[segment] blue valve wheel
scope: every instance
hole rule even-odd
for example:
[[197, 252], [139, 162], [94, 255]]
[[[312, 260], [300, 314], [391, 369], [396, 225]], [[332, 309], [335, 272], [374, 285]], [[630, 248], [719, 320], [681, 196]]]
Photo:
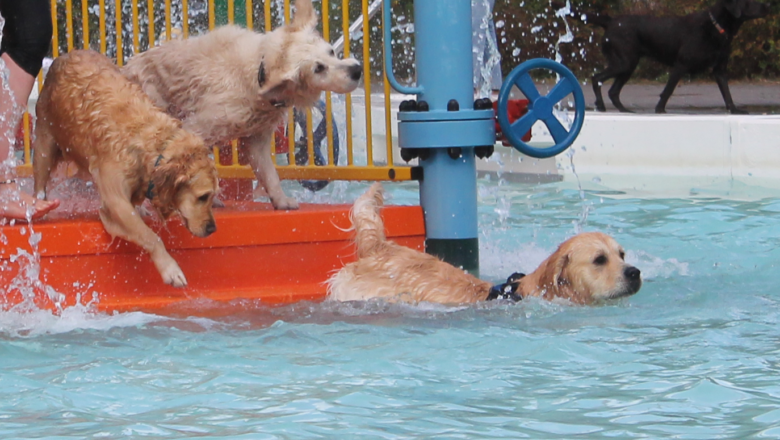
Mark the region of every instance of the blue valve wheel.
[[[498, 120], [504, 136], [519, 152], [535, 158], [548, 158], [559, 154], [568, 148], [578, 136], [583, 125], [585, 113], [585, 102], [582, 90], [574, 74], [567, 68], [561, 64], [548, 59], [533, 59], [523, 63], [512, 71], [505, 80], [500, 91], [498, 102]], [[555, 142], [554, 146], [547, 148], [539, 148], [533, 147], [522, 141], [522, 137], [528, 132], [537, 121], [542, 121], [547, 127]], [[512, 86], [517, 86], [529, 101], [528, 112], [511, 124], [508, 118], [508, 104]], [[545, 69], [553, 71], [560, 76], [560, 80], [546, 96], [540, 95], [529, 72], [536, 69]], [[571, 94], [574, 96], [575, 110], [574, 121], [568, 131], [554, 114], [554, 106]]]

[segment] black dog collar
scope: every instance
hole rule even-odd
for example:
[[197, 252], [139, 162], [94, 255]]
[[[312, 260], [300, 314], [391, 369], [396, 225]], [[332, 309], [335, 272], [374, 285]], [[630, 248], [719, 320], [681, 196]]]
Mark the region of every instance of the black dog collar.
[[520, 281], [526, 275], [521, 273], [514, 273], [507, 279], [506, 283], [494, 285], [490, 290], [489, 294], [486, 300], [508, 299], [517, 302], [523, 299], [521, 295], [517, 293], [519, 287]]
[[[154, 196], [153, 192], [154, 186], [153, 180], [151, 178], [148, 185], [148, 188], [146, 194], [147, 199], [152, 200]], [[158, 166], [164, 155], [160, 154], [157, 159], [155, 163], [155, 168]]]
[[716, 20], [711, 11], [709, 11], [709, 16], [711, 20], [712, 23], [717, 30], [719, 34], [726, 34], [726, 33], [725, 29], [721, 26], [719, 24]]

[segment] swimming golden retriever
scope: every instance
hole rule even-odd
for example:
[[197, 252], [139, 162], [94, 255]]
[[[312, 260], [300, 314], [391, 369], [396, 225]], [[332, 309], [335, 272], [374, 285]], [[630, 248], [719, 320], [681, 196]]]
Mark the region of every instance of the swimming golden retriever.
[[34, 160], [35, 194], [45, 199], [45, 188], [53, 168], [60, 159], [72, 160], [94, 180], [101, 199], [100, 217], [107, 232], [139, 245], [149, 253], [164, 282], [178, 288], [188, 283], [176, 261], [169, 255], [160, 239], [143, 221], [133, 207], [148, 199], [164, 220], [177, 212], [191, 233], [204, 238], [217, 230], [211, 208], [213, 198], [218, 189], [217, 171], [201, 138], [182, 129], [180, 122], [160, 111], [137, 85], [128, 81], [107, 57], [92, 51], [75, 51], [57, 58], [50, 69], [36, 107], [37, 119], [34, 145]]
[[364, 300], [372, 298], [384, 298], [390, 301], [414, 303], [427, 302], [450, 304], [472, 303], [498, 298], [519, 299], [529, 296], [536, 296], [551, 300], [557, 298], [568, 300], [576, 304], [589, 304], [632, 295], [638, 292], [642, 284], [640, 270], [624, 262], [624, 250], [614, 239], [605, 234], [596, 232], [582, 233], [566, 241], [532, 273], [526, 276], [515, 274], [504, 285], [494, 286], [432, 256], [385, 240], [384, 227], [379, 211], [383, 204], [383, 188], [377, 182], [355, 202], [351, 215], [356, 234], [357, 261], [346, 265], [329, 280], [329, 298], [341, 301]]
[[236, 26], [220, 27], [202, 36], [168, 42], [133, 57], [122, 70], [125, 76], [142, 87], [157, 106], [183, 122], [184, 128], [202, 137], [208, 146], [238, 138], [247, 146], [249, 162], [259, 183], [266, 190], [275, 209], [298, 209], [298, 202], [283, 193], [271, 153], [271, 143], [274, 130], [286, 117], [291, 106], [301, 109], [313, 106], [324, 90], [347, 94], [358, 86], [362, 73], [361, 64], [355, 59], [338, 59], [331, 45], [316, 32], [317, 19], [311, 0], [298, 0], [293, 22], [264, 35]]

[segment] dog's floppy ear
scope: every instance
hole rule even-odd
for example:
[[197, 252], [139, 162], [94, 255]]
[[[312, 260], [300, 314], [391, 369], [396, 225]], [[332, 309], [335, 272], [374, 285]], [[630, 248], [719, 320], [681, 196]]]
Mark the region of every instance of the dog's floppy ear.
[[567, 282], [564, 276], [564, 272], [570, 260], [568, 253], [562, 249], [559, 248], [543, 263], [544, 267], [542, 274], [539, 280], [539, 285], [545, 293], [545, 295], [550, 297], [555, 296], [562, 284]]
[[270, 83], [268, 88], [261, 92], [262, 97], [276, 106], [283, 107], [287, 107], [286, 98], [293, 94], [296, 84], [292, 79], [282, 79], [281, 81]]
[[279, 65], [278, 60], [271, 58], [270, 65], [266, 63], [266, 58], [264, 57], [259, 64], [258, 69], [257, 79], [261, 97], [276, 106], [281, 107], [286, 107], [288, 99], [294, 95], [301, 82], [301, 77], [299, 68], [294, 66], [286, 71], [284, 65], [275, 69], [267, 66]]
[[317, 17], [311, 0], [297, 0], [295, 3], [295, 14], [290, 28], [295, 31], [315, 28], [317, 23]]
[[174, 205], [176, 193], [180, 190], [183, 185], [189, 181], [189, 177], [186, 173], [186, 168], [184, 163], [180, 160], [170, 160], [155, 167], [152, 172], [151, 179], [153, 186], [153, 194], [152, 203], [158, 210], [163, 218], [166, 219], [175, 212], [176, 208]]
[[[263, 80], [260, 93], [263, 99], [268, 101], [275, 105], [282, 107], [286, 107], [288, 98], [294, 95], [299, 86], [300, 80], [297, 70], [282, 76], [269, 78], [268, 76], [263, 74], [258, 76], [258, 81]], [[264, 71], [261, 63], [261, 73]]]
[[554, 266], [554, 273], [552, 279], [552, 286], [558, 286], [567, 282], [567, 281], [563, 275], [564, 272], [569, 263], [570, 258], [568, 254], [562, 254], [556, 260]]
[[724, 0], [724, 6], [729, 13], [735, 18], [739, 19], [741, 17], [743, 10], [745, 6], [745, 0]]

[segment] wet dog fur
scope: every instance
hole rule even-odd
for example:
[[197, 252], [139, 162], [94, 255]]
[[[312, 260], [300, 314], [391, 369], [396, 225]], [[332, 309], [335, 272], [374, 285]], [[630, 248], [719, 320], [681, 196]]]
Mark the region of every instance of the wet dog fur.
[[201, 36], [169, 42], [133, 57], [123, 69], [125, 76], [142, 87], [159, 108], [182, 120], [185, 128], [202, 137], [208, 146], [238, 138], [248, 147], [249, 162], [260, 184], [266, 191], [276, 209], [297, 209], [298, 202], [283, 193], [271, 155], [271, 143], [274, 130], [287, 116], [290, 106], [302, 109], [313, 106], [324, 90], [347, 94], [358, 86], [363, 69], [356, 59], [338, 59], [331, 45], [316, 32], [317, 17], [310, 0], [298, 0], [293, 22], [264, 35], [236, 26], [221, 27]]
[[[367, 300], [373, 298], [382, 298], [389, 301], [410, 303], [427, 302], [447, 304], [466, 304], [487, 300], [492, 285], [432, 256], [386, 240], [380, 211], [383, 204], [383, 190], [381, 184], [376, 183], [355, 202], [351, 214], [356, 236], [357, 261], [348, 264], [331, 277], [328, 283], [330, 299], [341, 301]], [[566, 241], [532, 273], [521, 279], [518, 292], [522, 297], [535, 296], [549, 300], [561, 299], [584, 305], [634, 295], [642, 285], [640, 270], [624, 262], [624, 250], [613, 238], [603, 233], [591, 232], [580, 234]]]
[[180, 288], [187, 284], [184, 274], [174, 259], [169, 255], [160, 239], [141, 219], [133, 206], [141, 204], [150, 192], [152, 205], [165, 220], [175, 213], [179, 214], [189, 231], [198, 237], [206, 237], [216, 230], [212, 209], [212, 199], [218, 189], [218, 179], [215, 166], [200, 138], [182, 128], [180, 122], [160, 111], [137, 85], [127, 80], [107, 57], [92, 51], [74, 51], [56, 59], [50, 69], [36, 107], [37, 120], [34, 144], [34, 158], [35, 194], [45, 199], [45, 189], [52, 170], [61, 159], [74, 161], [82, 171], [88, 172], [94, 181], [101, 199], [100, 217], [107, 233], [134, 243], [149, 253], [164, 282]]

